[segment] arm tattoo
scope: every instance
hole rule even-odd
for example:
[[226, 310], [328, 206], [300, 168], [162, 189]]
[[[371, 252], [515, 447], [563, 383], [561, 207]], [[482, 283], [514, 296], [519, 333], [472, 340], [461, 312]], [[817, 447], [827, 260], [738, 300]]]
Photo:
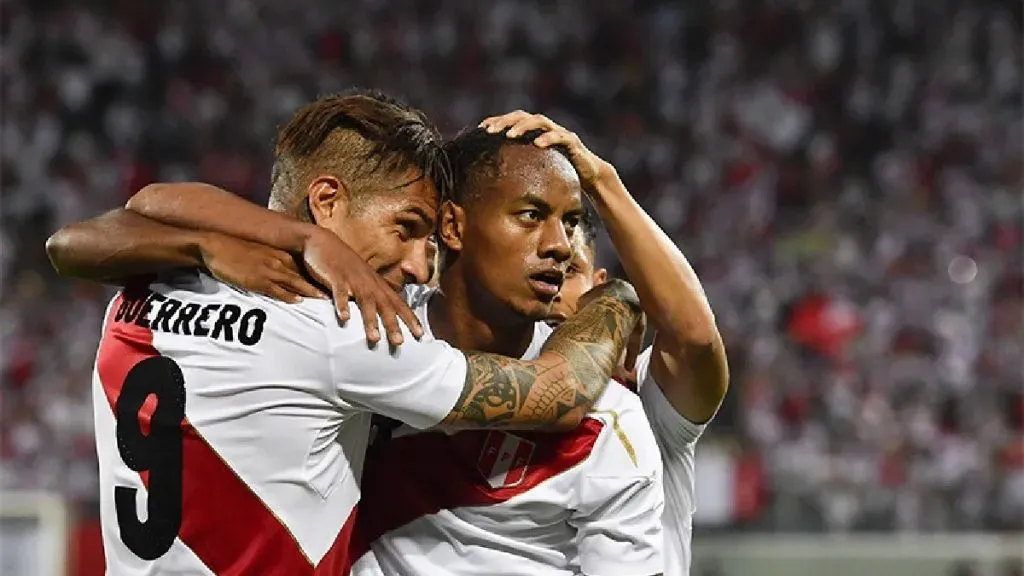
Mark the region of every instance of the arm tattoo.
[[524, 361], [487, 353], [467, 352], [468, 370], [464, 389], [452, 412], [445, 420], [445, 424], [469, 428], [549, 428], [575, 421], [588, 411], [603, 391], [613, 373], [630, 335], [641, 313], [638, 299], [631, 285], [617, 280], [608, 283], [599, 289], [589, 303], [554, 332], [545, 345], [537, 361]]

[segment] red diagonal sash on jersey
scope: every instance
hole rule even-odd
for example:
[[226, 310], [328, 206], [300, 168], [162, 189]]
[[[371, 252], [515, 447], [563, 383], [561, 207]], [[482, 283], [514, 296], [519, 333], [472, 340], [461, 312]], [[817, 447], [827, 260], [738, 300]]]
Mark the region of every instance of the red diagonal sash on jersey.
[[[328, 552], [314, 568], [291, 534], [266, 506], [218, 455], [186, 420], [183, 424], [182, 523], [178, 537], [211, 570], [219, 576], [270, 575], [280, 576], [346, 574], [352, 565], [347, 550], [357, 512], [353, 510]], [[134, 324], [114, 322], [114, 315], [126, 296], [119, 295], [108, 316], [98, 355], [97, 368], [108, 401], [113, 411], [128, 373], [138, 362], [160, 354], [153, 346], [152, 331]], [[139, 416], [143, 430], [147, 432], [156, 401], [152, 396], [143, 406]], [[148, 489], [148, 472], [139, 474]]]
[[575, 431], [560, 434], [546, 433], [483, 431], [463, 432], [451, 436], [441, 433], [419, 433], [394, 439], [381, 449], [368, 454], [363, 473], [360, 513], [352, 540], [351, 558], [355, 561], [369, 550], [369, 544], [381, 536], [418, 518], [446, 509], [500, 504], [581, 463], [589, 456], [603, 426], [599, 420], [587, 419]]

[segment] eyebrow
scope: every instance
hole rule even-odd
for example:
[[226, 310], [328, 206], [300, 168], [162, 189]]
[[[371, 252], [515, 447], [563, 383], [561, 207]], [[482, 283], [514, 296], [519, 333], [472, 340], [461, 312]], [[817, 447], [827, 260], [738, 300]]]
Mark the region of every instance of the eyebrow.
[[[549, 212], [553, 212], [554, 211], [550, 203], [536, 194], [531, 193], [527, 193], [519, 197], [518, 202], [532, 204]], [[584, 212], [582, 204], [566, 211], [567, 214], [575, 214]]]

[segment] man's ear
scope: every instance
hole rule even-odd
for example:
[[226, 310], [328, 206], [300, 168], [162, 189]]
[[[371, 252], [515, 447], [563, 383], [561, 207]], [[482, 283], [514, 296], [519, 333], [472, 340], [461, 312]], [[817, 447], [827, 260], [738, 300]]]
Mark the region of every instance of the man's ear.
[[463, 245], [463, 238], [465, 227], [465, 213], [462, 207], [449, 200], [445, 200], [441, 205], [439, 213], [438, 237], [442, 245], [445, 249], [457, 252], [461, 252]]
[[331, 219], [348, 213], [349, 196], [347, 188], [338, 178], [327, 175], [323, 175], [314, 179], [308, 187], [306, 201], [314, 224], [323, 225]]
[[607, 269], [603, 268], [599, 268], [594, 272], [593, 277], [593, 282], [595, 286], [603, 284], [607, 281], [608, 277], [608, 273]]

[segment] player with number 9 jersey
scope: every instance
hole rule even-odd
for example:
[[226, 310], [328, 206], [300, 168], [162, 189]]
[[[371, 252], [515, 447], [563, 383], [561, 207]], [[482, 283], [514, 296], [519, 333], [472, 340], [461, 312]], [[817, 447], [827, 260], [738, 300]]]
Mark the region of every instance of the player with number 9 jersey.
[[462, 353], [438, 341], [410, 341], [396, 357], [367, 348], [360, 322], [339, 327], [331, 302], [312, 299], [291, 306], [233, 289], [203, 274], [191, 273], [128, 289], [117, 296], [108, 310], [94, 375], [95, 422], [101, 481], [101, 513], [108, 564], [117, 574], [273, 574], [338, 573], [347, 569], [346, 545], [359, 496], [358, 481], [369, 430], [369, 407], [420, 428], [435, 425], [448, 415], [462, 390], [466, 367]]

